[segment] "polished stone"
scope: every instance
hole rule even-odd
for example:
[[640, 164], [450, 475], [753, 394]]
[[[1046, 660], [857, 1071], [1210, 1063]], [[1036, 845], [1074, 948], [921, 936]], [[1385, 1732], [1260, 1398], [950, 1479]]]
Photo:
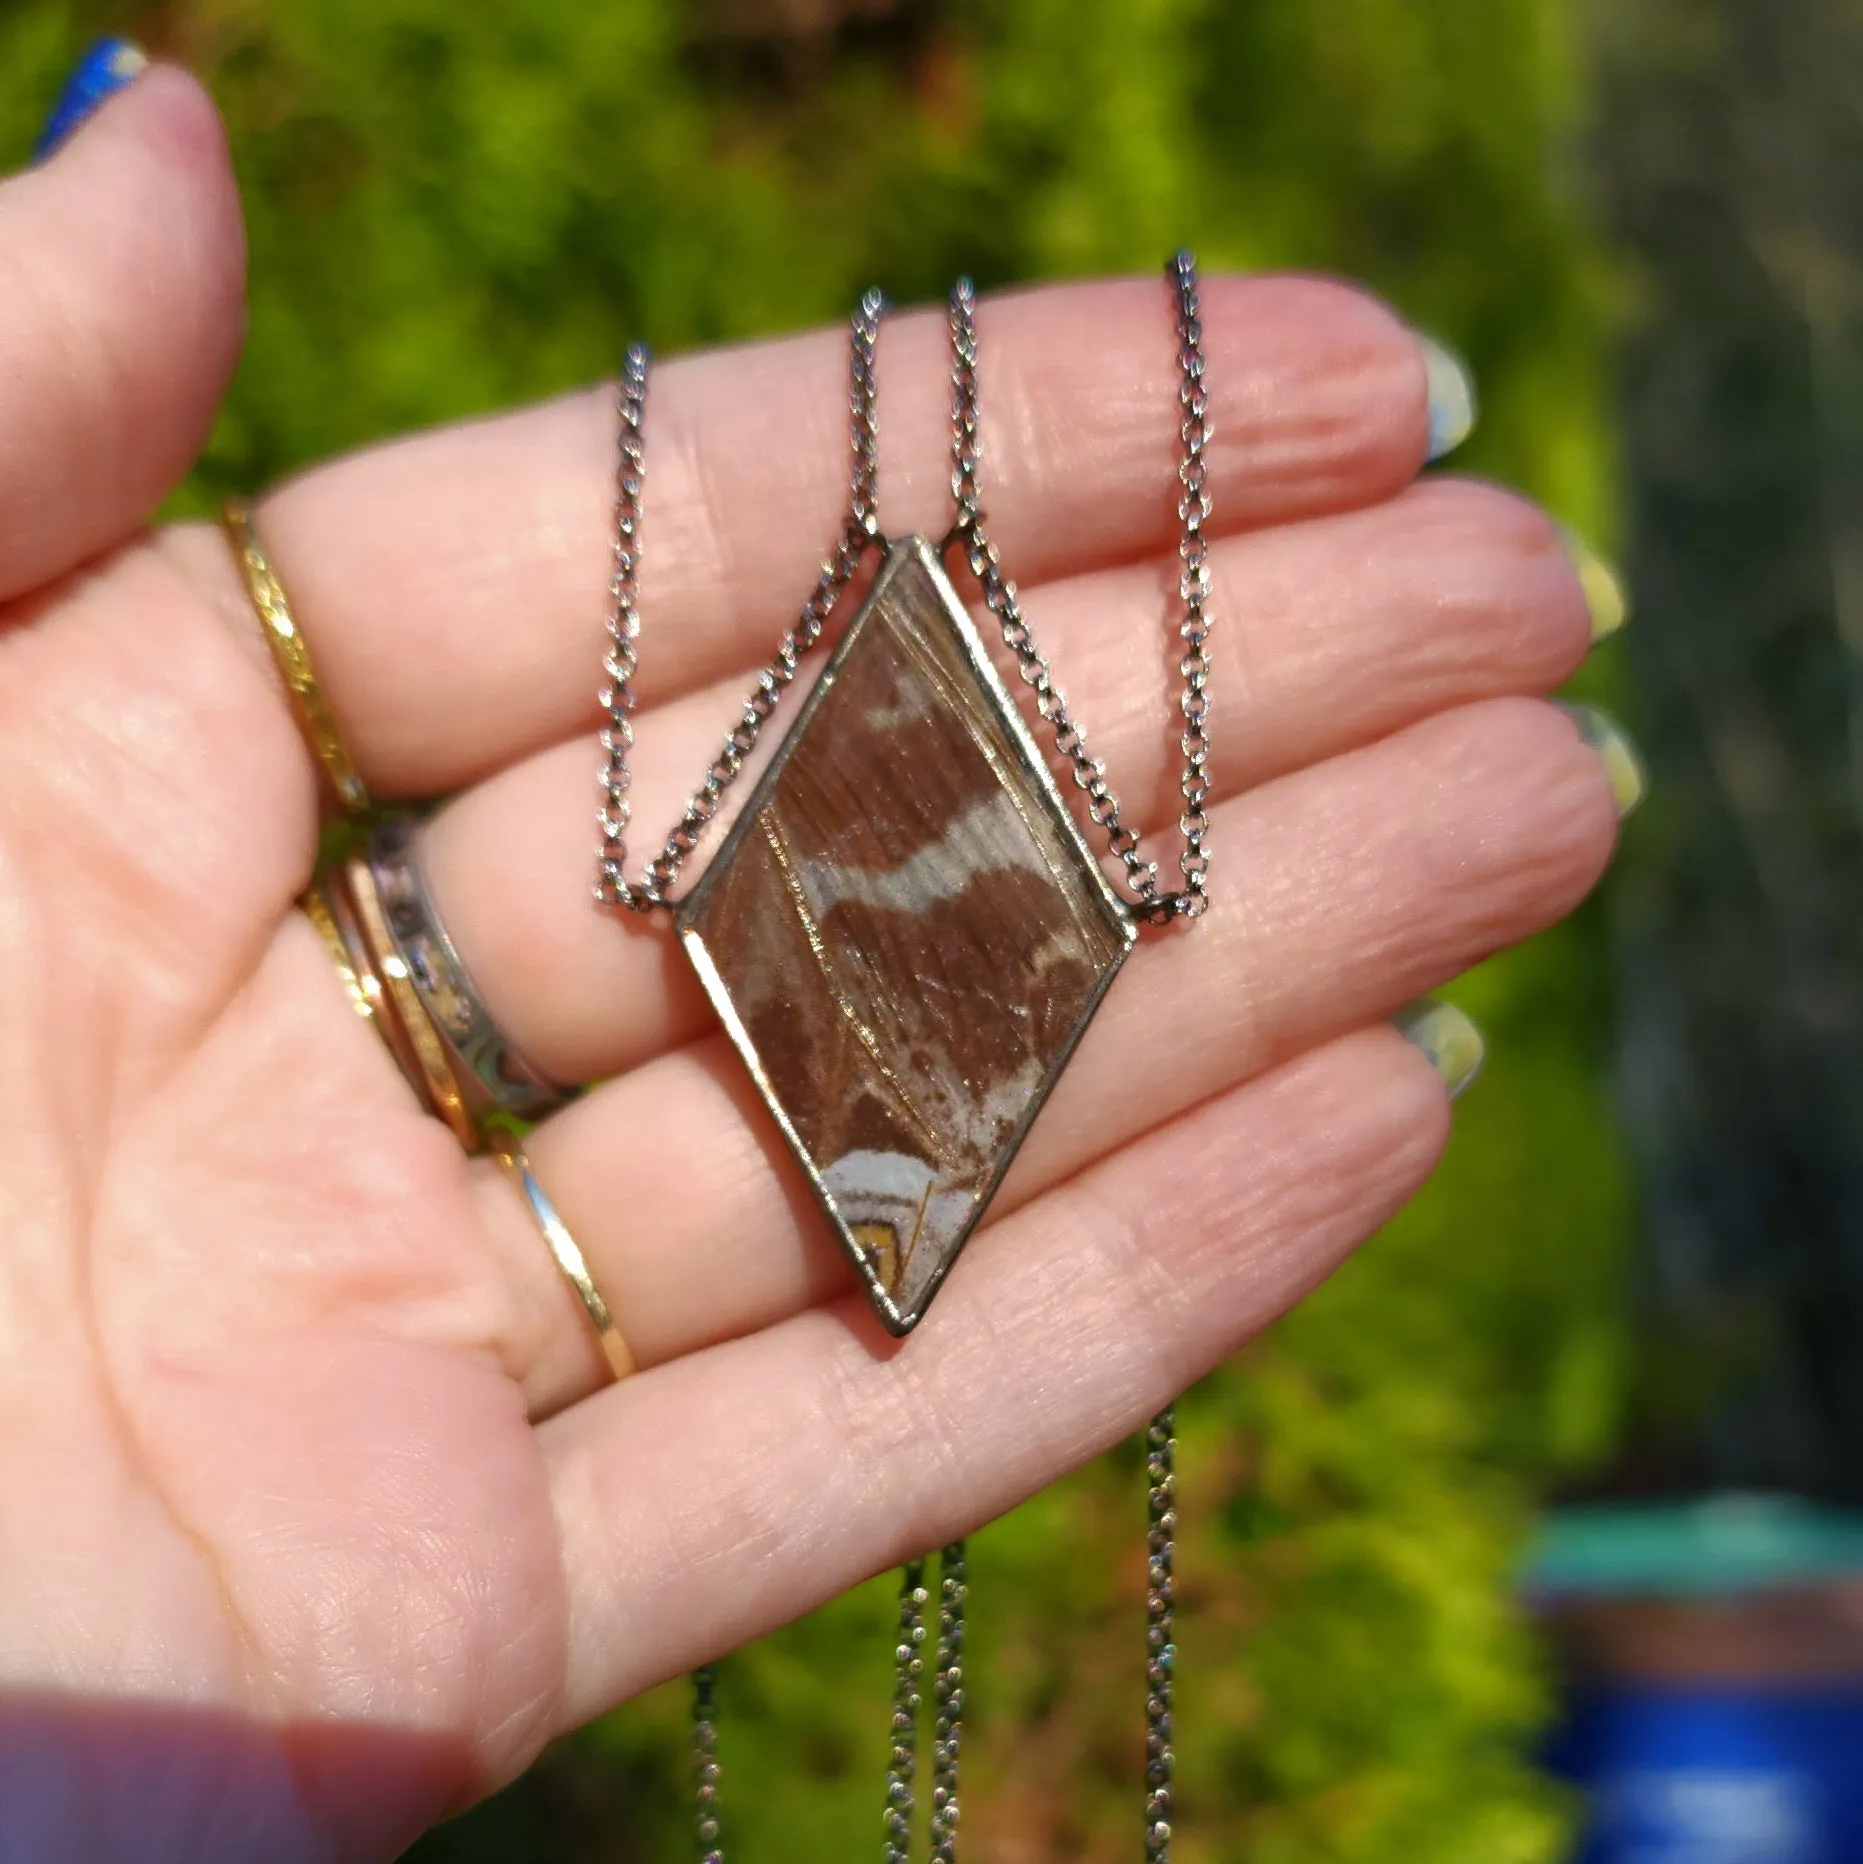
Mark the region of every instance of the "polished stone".
[[1028, 731], [932, 550], [916, 537], [892, 545], [871, 592], [713, 862], [678, 911], [679, 932], [714, 1003], [891, 1331], [914, 1326], [979, 1217], [1134, 938], [1134, 923], [1095, 863]]

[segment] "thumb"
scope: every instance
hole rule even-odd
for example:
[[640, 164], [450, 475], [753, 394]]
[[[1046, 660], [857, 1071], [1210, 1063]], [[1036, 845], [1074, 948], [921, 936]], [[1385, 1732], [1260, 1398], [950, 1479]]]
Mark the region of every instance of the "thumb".
[[174, 67], [150, 67], [67, 136], [44, 165], [0, 181], [0, 601], [25, 593], [132, 535], [193, 463], [237, 358], [244, 318], [244, 235], [224, 135], [211, 101], [195, 81]]

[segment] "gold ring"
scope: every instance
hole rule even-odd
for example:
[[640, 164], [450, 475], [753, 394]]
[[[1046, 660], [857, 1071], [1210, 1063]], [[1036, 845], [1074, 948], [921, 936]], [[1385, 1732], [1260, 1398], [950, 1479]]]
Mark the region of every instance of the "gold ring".
[[275, 660], [303, 734], [326, 773], [346, 811], [358, 815], [370, 807], [368, 794], [324, 701], [304, 637], [292, 614], [285, 594], [260, 541], [253, 512], [244, 500], [229, 500], [222, 508], [222, 520], [250, 601]]
[[338, 869], [326, 869], [300, 899], [299, 906], [317, 930], [355, 1011], [376, 1030], [425, 1110], [433, 1111], [423, 1071], [412, 1043], [397, 1018], [384, 982], [374, 966]]
[[371, 967], [385, 985], [390, 1011], [412, 1046], [433, 1110], [443, 1118], [467, 1153], [480, 1151], [483, 1140], [472, 1118], [441, 1041], [414, 986], [405, 961], [391, 935], [372, 873], [365, 858], [352, 854], [342, 868]]
[[371, 977], [364, 983], [366, 967], [360, 967], [346, 944], [330, 904], [320, 886], [314, 884], [301, 898], [299, 906], [317, 931], [357, 1014], [366, 1021], [374, 1022], [381, 980]]
[[509, 1129], [494, 1128], [487, 1136], [490, 1149], [509, 1178], [549, 1248], [557, 1266], [578, 1297], [616, 1380], [628, 1378], [636, 1369], [636, 1363], [590, 1273], [584, 1255], [531, 1170], [522, 1145]]

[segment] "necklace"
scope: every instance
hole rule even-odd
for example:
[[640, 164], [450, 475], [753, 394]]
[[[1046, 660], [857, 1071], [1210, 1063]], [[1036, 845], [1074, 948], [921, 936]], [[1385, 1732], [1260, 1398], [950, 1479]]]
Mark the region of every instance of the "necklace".
[[[1196, 263], [1183, 252], [1172, 261], [1180, 385], [1181, 887], [1166, 892], [1036, 645], [985, 526], [974, 291], [962, 278], [950, 294], [953, 525], [942, 539], [884, 537], [878, 518], [877, 342], [886, 302], [868, 291], [850, 321], [850, 505], [843, 533], [684, 813], [638, 881], [625, 877], [649, 353], [631, 344], [621, 370], [614, 554], [601, 704], [605, 715], [596, 901], [640, 913], [666, 910], [718, 1014], [888, 1331], [901, 1336], [917, 1325], [974, 1229], [1142, 926], [1196, 918], [1207, 908], [1207, 411]], [[1147, 1430], [1148, 1523], [1145, 1859], [1163, 1864], [1170, 1852], [1174, 1515], [1172, 1415], [1167, 1408]], [[966, 1567], [962, 1541], [939, 1554], [929, 1835], [932, 1864], [952, 1864], [956, 1849]], [[930, 1592], [922, 1560], [902, 1571], [885, 1818], [885, 1864], [905, 1864], [910, 1852]], [[869, 552], [880, 558], [865, 597], [703, 875], [675, 901], [679, 874]], [[958, 550], [1119, 870], [1123, 891], [1103, 871], [945, 569]], [[719, 1864], [714, 1672], [695, 1673], [694, 1737], [700, 1853]]]

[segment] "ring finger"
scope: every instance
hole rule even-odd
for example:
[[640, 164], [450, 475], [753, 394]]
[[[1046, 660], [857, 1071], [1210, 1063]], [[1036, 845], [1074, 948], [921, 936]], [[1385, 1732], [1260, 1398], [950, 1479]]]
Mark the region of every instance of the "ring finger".
[[[1217, 871], [1214, 903], [1196, 936], [1149, 940], [1133, 957], [1025, 1147], [991, 1215], [997, 1218], [1161, 1122], [1288, 1056], [1387, 1013], [1410, 996], [1567, 913], [1597, 879], [1612, 845], [1616, 808], [1604, 767], [1561, 713], [1531, 701], [1496, 701], [1430, 719], [1397, 736], [1270, 784], [1217, 812], [1227, 860]], [[722, 1037], [708, 1037], [635, 1070], [542, 1125], [529, 1142], [533, 1161], [578, 1239], [638, 1362], [648, 1365], [760, 1327], [846, 1288], [852, 1278]], [[523, 1367], [532, 1408], [554, 1411], [597, 1381], [600, 1362], [543, 1250], [517, 1236], [525, 1220], [501, 1179], [481, 1181], [486, 1219], [530, 1278], [513, 1311], [556, 1317], [507, 1358]]]

